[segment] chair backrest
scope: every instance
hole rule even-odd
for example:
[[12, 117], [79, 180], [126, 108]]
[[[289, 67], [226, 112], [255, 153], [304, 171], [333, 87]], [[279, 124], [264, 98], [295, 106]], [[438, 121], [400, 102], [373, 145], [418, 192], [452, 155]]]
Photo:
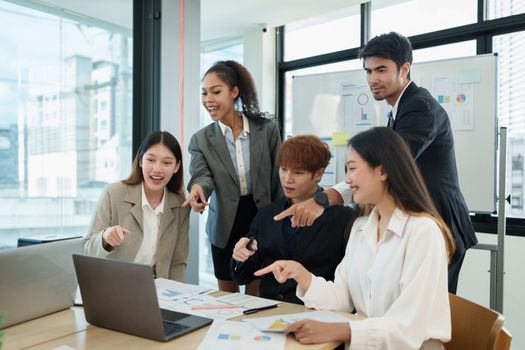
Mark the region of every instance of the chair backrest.
[[510, 350], [510, 348], [512, 337], [511, 335], [505, 327], [502, 327], [497, 339], [497, 341], [496, 350]]
[[496, 342], [503, 326], [504, 317], [497, 312], [460, 297], [453, 294], [449, 294], [451, 312], [452, 330], [451, 341], [444, 344], [446, 350], [496, 350]]

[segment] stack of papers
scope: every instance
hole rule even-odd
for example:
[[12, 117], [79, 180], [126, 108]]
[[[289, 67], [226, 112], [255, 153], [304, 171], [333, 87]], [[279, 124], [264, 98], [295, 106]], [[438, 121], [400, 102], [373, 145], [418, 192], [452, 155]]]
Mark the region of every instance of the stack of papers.
[[214, 292], [214, 290], [196, 285], [188, 284], [172, 280], [161, 278], [154, 279], [160, 308], [168, 308], [165, 306], [172, 306], [199, 295], [205, 295]]
[[259, 308], [272, 305], [278, 305], [278, 301], [271, 300], [238, 293], [234, 293], [219, 297], [215, 297], [208, 295], [201, 295], [195, 296], [186, 300], [181, 303], [174, 304], [169, 309], [174, 311], [181, 312], [214, 319], [228, 319], [243, 315], [244, 311], [255, 308]]
[[182, 312], [213, 319], [228, 319], [243, 315], [244, 311], [278, 304], [278, 301], [271, 300], [238, 293], [229, 294], [221, 297], [214, 297], [209, 294], [215, 291], [200, 286], [188, 284], [166, 279], [158, 278], [155, 281], [160, 308], [166, 309], [178, 312]]

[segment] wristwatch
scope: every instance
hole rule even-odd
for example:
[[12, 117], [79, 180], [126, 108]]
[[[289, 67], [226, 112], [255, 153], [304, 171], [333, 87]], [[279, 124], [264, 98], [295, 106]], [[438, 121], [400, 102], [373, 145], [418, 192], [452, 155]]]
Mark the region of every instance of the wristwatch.
[[327, 194], [324, 192], [316, 192], [313, 198], [317, 204], [321, 205], [325, 210], [329, 208], [329, 200]]

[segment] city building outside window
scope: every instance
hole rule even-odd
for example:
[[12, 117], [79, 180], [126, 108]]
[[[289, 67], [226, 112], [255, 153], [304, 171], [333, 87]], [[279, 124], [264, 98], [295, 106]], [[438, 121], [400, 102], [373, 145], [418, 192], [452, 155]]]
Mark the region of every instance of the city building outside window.
[[81, 235], [85, 234], [102, 190], [107, 183], [117, 181], [127, 176], [131, 166], [132, 84], [132, 38], [131, 29], [52, 7], [47, 10], [43, 4], [30, 8], [6, 1], [0, 1], [0, 40], [3, 44], [0, 59], [0, 173], [0, 246], [16, 246], [18, 237], [50, 234]]

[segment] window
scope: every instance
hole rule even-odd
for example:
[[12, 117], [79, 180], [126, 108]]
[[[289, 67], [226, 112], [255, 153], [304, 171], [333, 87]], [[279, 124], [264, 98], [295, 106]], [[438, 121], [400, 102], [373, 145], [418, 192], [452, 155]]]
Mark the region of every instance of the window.
[[397, 31], [405, 36], [409, 36], [473, 23], [477, 22], [477, 0], [442, 0], [438, 2], [430, 0], [393, 1], [389, 0], [372, 0], [371, 29], [372, 37], [384, 33], [392, 31]]
[[473, 40], [469, 41], [457, 43], [438, 46], [423, 49], [413, 50], [413, 62], [423, 62], [428, 61], [462, 57], [472, 56], [476, 55], [476, 42]]
[[493, 19], [497, 18], [525, 13], [525, 1], [519, 0], [487, 0], [487, 10], [488, 8], [487, 15], [488, 19]]
[[347, 49], [347, 48], [359, 46], [360, 42], [360, 6], [354, 6], [344, 10], [337, 11], [337, 17], [331, 16], [323, 16], [310, 20], [297, 22], [285, 26], [285, 48], [284, 52], [286, 61]]
[[[0, 148], [0, 245], [16, 246], [18, 237], [53, 233], [72, 234], [85, 234], [102, 189], [106, 183], [120, 180], [128, 174], [131, 164], [132, 40], [131, 29], [79, 15], [73, 10], [64, 11], [41, 4], [32, 8], [0, 0], [0, 40], [3, 44], [0, 59], [0, 137], [5, 140]], [[107, 103], [116, 110], [109, 110], [107, 116], [116, 126], [107, 137], [107, 141], [101, 147], [97, 134], [98, 114], [95, 105], [100, 99], [99, 84], [111, 93]], [[112, 66], [112, 70], [102, 79], [97, 72], [101, 66]], [[116, 165], [109, 169], [102, 166], [107, 159]], [[128, 11], [133, 6], [130, 0]]]
[[522, 69], [525, 64], [525, 32], [517, 32], [493, 37], [493, 51], [498, 53], [498, 111], [499, 125], [508, 127], [507, 160], [507, 192], [510, 192], [512, 201], [509, 216], [525, 218], [525, 209], [523, 205], [525, 179], [523, 158], [525, 154], [525, 76]]

